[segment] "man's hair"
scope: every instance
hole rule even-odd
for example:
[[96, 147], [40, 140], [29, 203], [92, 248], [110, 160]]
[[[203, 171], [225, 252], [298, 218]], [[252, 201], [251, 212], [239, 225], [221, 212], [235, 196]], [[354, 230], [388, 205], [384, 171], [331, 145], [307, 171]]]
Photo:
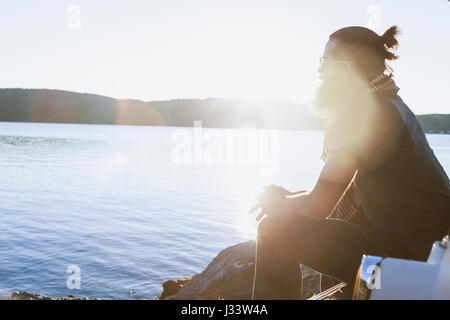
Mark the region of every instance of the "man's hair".
[[390, 49], [397, 49], [399, 45], [396, 36], [400, 33], [398, 27], [395, 25], [389, 28], [380, 36], [373, 31], [367, 28], [356, 26], [346, 27], [338, 30], [329, 36], [329, 40], [337, 40], [345, 45], [348, 45], [357, 65], [358, 65], [365, 76], [371, 76], [382, 73], [386, 70], [393, 71], [390, 67], [386, 65], [386, 60], [394, 60], [399, 58]]

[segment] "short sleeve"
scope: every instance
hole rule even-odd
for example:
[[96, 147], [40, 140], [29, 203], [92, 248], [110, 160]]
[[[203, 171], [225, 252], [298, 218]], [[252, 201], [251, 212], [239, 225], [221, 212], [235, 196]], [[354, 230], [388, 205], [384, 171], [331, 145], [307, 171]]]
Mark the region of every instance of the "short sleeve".
[[367, 97], [364, 99], [359, 99], [353, 103], [341, 108], [336, 114], [335, 120], [330, 130], [328, 141], [328, 153], [342, 153], [354, 157], [358, 162], [358, 169], [373, 170], [381, 166], [392, 157], [399, 148], [404, 128], [405, 127], [400, 115], [393, 104], [373, 97]]

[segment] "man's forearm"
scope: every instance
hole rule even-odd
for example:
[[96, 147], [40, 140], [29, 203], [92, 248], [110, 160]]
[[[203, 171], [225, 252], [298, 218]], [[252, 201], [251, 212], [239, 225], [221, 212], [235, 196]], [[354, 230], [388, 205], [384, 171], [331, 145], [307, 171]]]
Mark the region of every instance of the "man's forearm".
[[316, 183], [310, 192], [299, 192], [292, 194], [286, 196], [284, 204], [285, 206], [284, 210], [297, 214], [301, 214], [319, 220], [323, 220], [329, 216], [347, 187], [352, 180], [356, 173], [358, 162], [351, 156], [340, 154], [331, 154], [328, 157]]
[[311, 201], [311, 197], [309, 192], [299, 192], [301, 193], [291, 195], [286, 197], [286, 206], [288, 207], [288, 211], [294, 214], [299, 214], [307, 216], [314, 218], [316, 218], [312, 210]]
[[328, 217], [331, 213], [347, 185], [326, 180], [327, 179], [319, 179], [311, 192], [306, 192], [295, 195], [290, 195], [286, 196], [286, 205], [289, 211], [295, 214], [301, 214], [317, 220], [322, 220]]
[[290, 195], [297, 195], [306, 193], [310, 190], [301, 190], [299, 191], [291, 192]]

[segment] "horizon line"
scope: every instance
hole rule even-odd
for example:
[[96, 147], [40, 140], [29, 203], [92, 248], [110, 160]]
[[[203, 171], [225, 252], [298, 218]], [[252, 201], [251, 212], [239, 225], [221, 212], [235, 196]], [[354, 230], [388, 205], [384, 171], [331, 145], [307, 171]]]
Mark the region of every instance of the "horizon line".
[[164, 102], [178, 100], [205, 100], [212, 99], [235, 100], [239, 100], [247, 102], [279, 102], [293, 104], [297, 104], [307, 106], [311, 104], [301, 101], [295, 101], [287, 99], [253, 99], [240, 97], [224, 96], [220, 96], [212, 97], [214, 96], [200, 97], [177, 97], [162, 99], [149, 100], [145, 100], [137, 98], [121, 98], [98, 93], [75, 91], [65, 89], [51, 88], [11, 87], [1, 87], [0, 90], [16, 89], [23, 90], [39, 90], [58, 91], [63, 92], [83, 94], [92, 95], [119, 100], [128, 101], [126, 100], [137, 101], [146, 103], [153, 102]]

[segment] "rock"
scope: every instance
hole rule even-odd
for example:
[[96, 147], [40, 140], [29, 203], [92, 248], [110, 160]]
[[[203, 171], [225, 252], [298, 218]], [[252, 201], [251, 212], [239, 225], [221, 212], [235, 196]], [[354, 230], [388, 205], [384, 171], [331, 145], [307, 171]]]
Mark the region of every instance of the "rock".
[[251, 240], [227, 248], [221, 251], [206, 268], [204, 271], [192, 277], [174, 297], [176, 299], [211, 299], [215, 300], [220, 299], [251, 299], [252, 286], [254, 271], [255, 249], [255, 242]]
[[[193, 276], [189, 281], [185, 281], [181, 287], [175, 282], [168, 281], [163, 284], [164, 292], [157, 298], [162, 299], [168, 298], [173, 299], [215, 300], [220, 299], [251, 300], [253, 284], [256, 242], [253, 239], [227, 248], [221, 251], [202, 272]], [[320, 284], [326, 283], [327, 287], [322, 286], [322, 290], [326, 289], [339, 282], [338, 280], [322, 275], [322, 280], [319, 272], [302, 265], [303, 277], [303, 283], [302, 298], [306, 299], [317, 293], [321, 292]]]
[[102, 300], [98, 298], [76, 297], [70, 294], [68, 297], [56, 297], [48, 296], [41, 294], [37, 293], [33, 293], [25, 291], [18, 291], [14, 293], [10, 296], [9, 300]]
[[169, 280], [163, 283], [163, 292], [155, 299], [158, 300], [168, 300], [174, 298], [174, 297], [183, 287], [186, 282], [191, 279], [188, 277], [187, 277], [177, 280]]

